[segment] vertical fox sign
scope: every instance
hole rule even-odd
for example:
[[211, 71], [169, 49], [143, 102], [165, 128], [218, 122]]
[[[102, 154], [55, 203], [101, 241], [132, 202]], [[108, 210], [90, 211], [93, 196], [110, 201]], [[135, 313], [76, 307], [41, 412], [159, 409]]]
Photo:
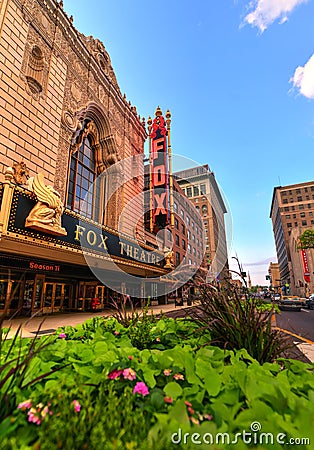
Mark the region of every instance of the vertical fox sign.
[[151, 231], [155, 233], [160, 229], [164, 228], [170, 223], [169, 198], [169, 175], [167, 153], [167, 130], [165, 121], [162, 115], [162, 110], [158, 107], [155, 113], [155, 118], [149, 128], [150, 146], [150, 190], [151, 194], [150, 217], [150, 225]]

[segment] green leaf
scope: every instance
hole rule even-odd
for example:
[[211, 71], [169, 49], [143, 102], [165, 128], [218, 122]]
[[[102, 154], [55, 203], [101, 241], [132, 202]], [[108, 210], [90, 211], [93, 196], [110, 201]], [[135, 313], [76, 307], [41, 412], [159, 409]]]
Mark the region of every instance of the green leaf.
[[178, 397], [182, 395], [182, 391], [183, 391], [181, 387], [177, 382], [173, 381], [170, 382], [165, 385], [164, 390], [164, 391], [168, 397], [169, 396], [173, 398], [173, 399], [177, 399]]

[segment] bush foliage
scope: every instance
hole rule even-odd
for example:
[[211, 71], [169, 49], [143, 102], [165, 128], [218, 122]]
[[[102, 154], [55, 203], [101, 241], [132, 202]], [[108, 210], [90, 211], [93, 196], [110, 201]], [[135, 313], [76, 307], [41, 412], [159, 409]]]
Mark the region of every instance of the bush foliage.
[[[263, 432], [286, 435], [287, 439], [304, 437], [314, 439], [311, 423], [314, 412], [314, 388], [313, 365], [282, 359], [274, 363], [261, 364], [244, 349], [235, 351], [204, 344], [212, 339], [208, 328], [200, 331], [198, 324], [185, 319], [169, 319], [149, 320], [144, 317], [141, 322], [125, 327], [114, 318], [94, 318], [79, 326], [62, 328], [54, 335], [47, 338], [37, 337], [36, 346], [43, 346], [28, 363], [22, 386], [12, 383], [7, 393], [12, 399], [12, 410], [0, 423], [0, 450], [65, 449], [111, 450], [144, 449], [159, 450], [196, 448], [186, 437], [186, 442], [172, 443], [173, 436], [178, 437], [179, 432], [191, 437], [193, 433], [221, 438], [217, 445], [199, 444], [197, 448], [238, 449], [253, 447], [240, 440], [236, 446], [221, 441], [223, 433], [230, 433], [230, 439], [244, 430], [251, 431], [251, 425], [258, 420]], [[0, 368], [4, 365], [9, 351], [11, 361], [20, 354], [27, 357], [32, 340], [17, 338], [13, 346], [11, 341], [2, 341]], [[254, 445], [254, 448], [278, 449], [283, 447], [276, 442], [273, 444]]]

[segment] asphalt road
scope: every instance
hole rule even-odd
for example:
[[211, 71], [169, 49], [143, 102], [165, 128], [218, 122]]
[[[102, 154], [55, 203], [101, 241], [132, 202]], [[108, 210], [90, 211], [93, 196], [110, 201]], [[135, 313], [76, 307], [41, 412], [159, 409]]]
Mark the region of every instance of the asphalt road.
[[287, 330], [295, 335], [295, 341], [305, 342], [296, 336], [301, 336], [301, 337], [311, 341], [314, 343], [314, 310], [310, 310], [303, 307], [300, 312], [294, 311], [281, 311], [281, 313], [276, 315], [276, 324], [279, 328]]

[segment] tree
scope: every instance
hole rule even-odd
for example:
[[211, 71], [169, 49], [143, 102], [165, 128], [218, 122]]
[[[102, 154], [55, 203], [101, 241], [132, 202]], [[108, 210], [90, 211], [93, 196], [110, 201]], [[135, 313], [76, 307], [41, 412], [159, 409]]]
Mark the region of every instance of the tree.
[[305, 249], [314, 248], [314, 230], [312, 229], [310, 229], [305, 231], [300, 235], [299, 240], [299, 248], [301, 249]]

